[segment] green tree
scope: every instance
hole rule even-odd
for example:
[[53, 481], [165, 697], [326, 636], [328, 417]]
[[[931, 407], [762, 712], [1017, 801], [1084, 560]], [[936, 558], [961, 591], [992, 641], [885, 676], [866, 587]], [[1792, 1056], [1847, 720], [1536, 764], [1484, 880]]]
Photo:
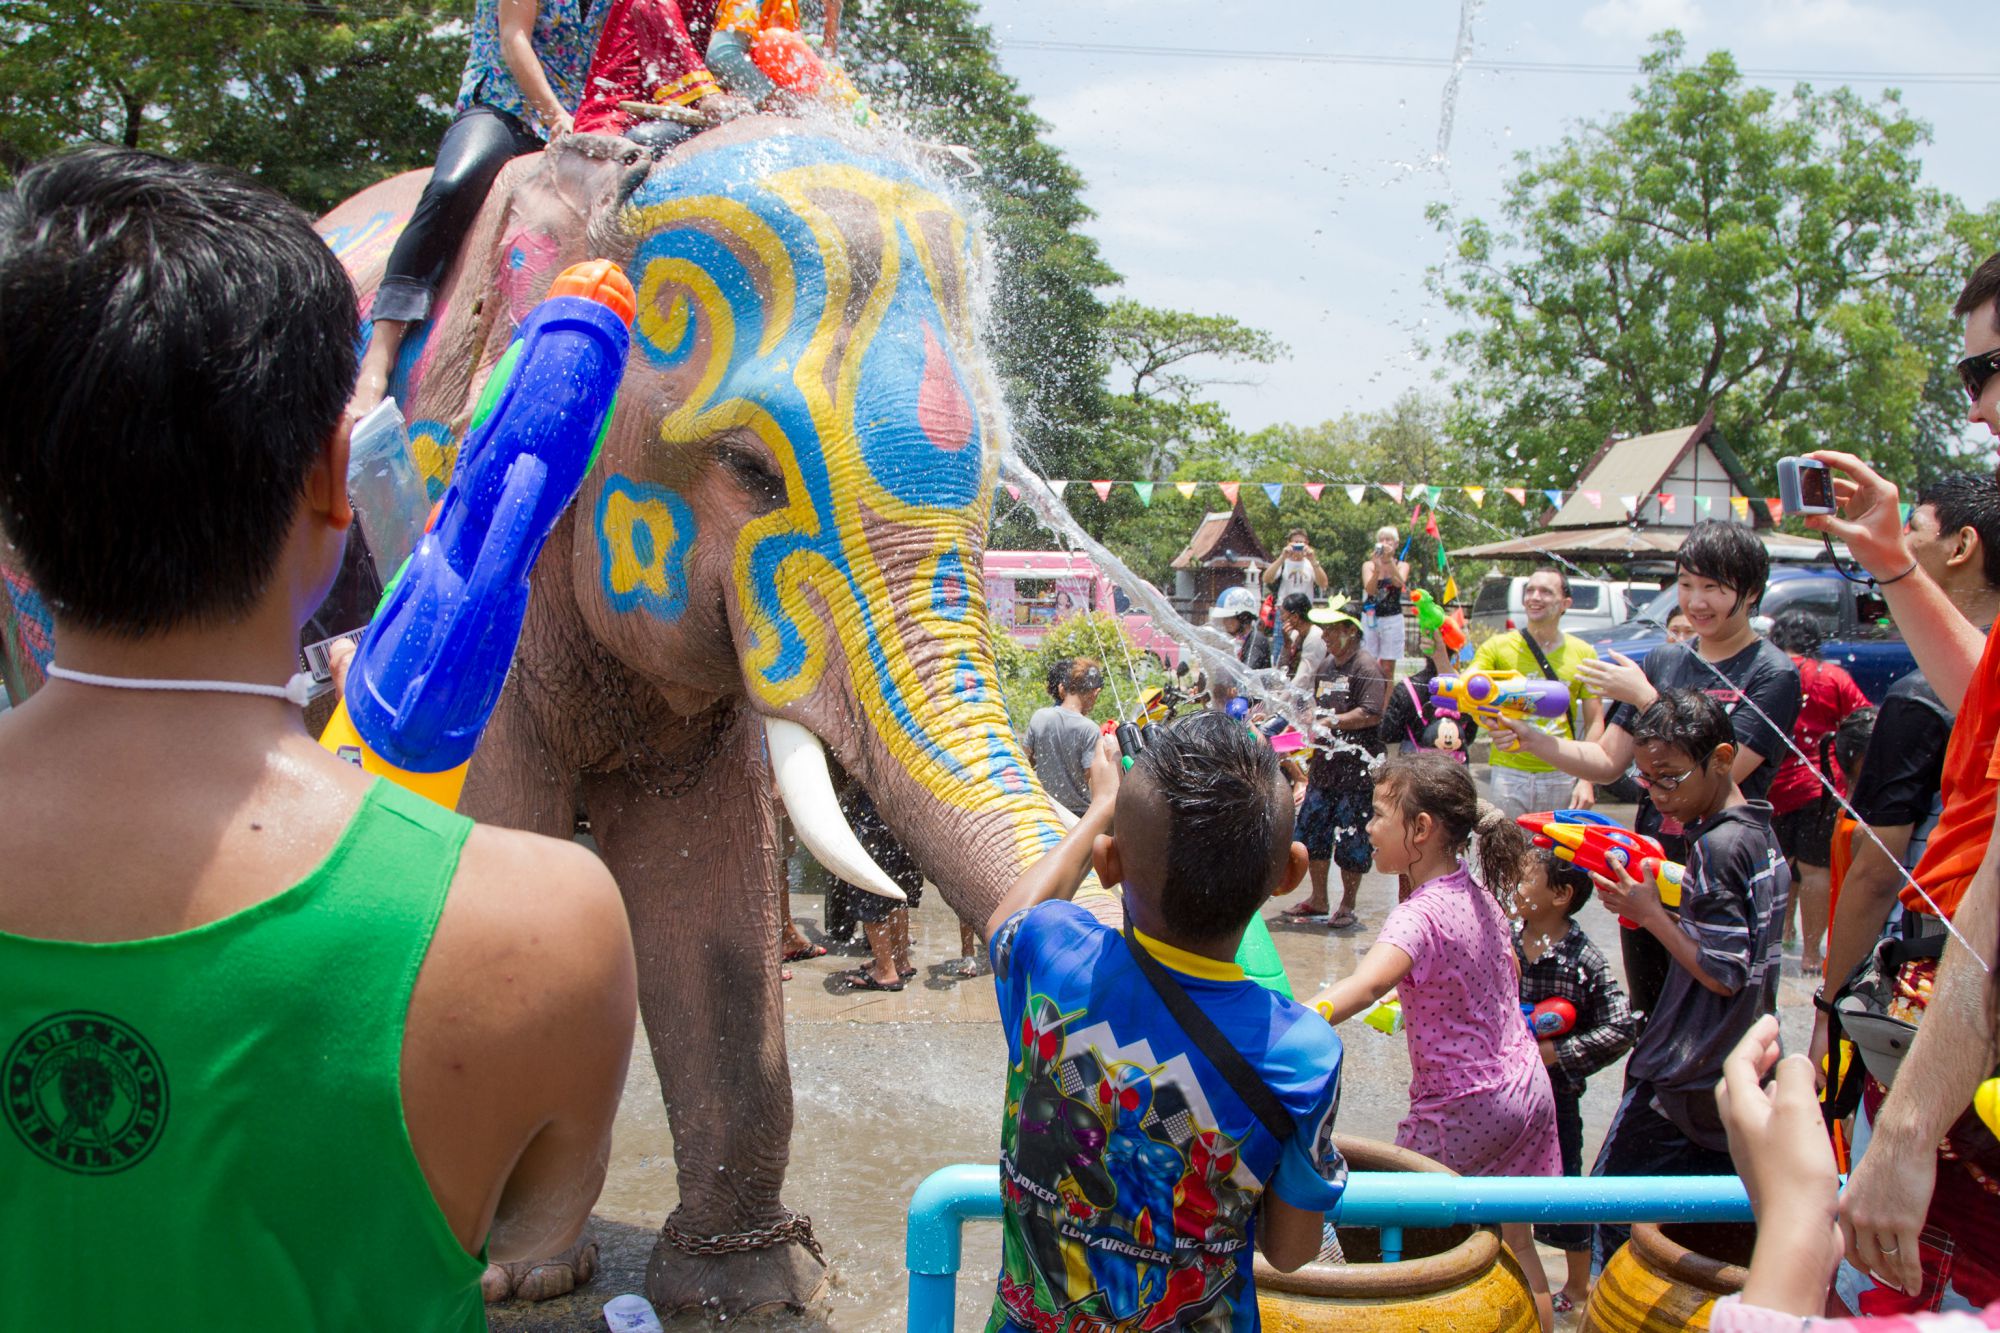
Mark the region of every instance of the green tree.
[[1224, 454], [1234, 446], [1235, 433], [1223, 408], [1203, 396], [1210, 387], [1238, 381], [1196, 371], [1202, 366], [1270, 364], [1288, 354], [1286, 347], [1269, 333], [1243, 324], [1231, 317], [1152, 308], [1122, 297], [1105, 309], [1103, 347], [1112, 394], [1109, 441], [1105, 453], [1121, 474], [1148, 479], [1170, 475], [1183, 458]]
[[1781, 454], [1837, 443], [1906, 476], [1938, 467], [1958, 443], [1962, 401], [1952, 371], [1958, 331], [1948, 309], [1968, 268], [1994, 246], [2000, 214], [1965, 215], [1950, 197], [1922, 183], [1918, 153], [1930, 135], [1891, 92], [1869, 102], [1845, 87], [1822, 93], [1802, 84], [1786, 96], [1746, 85], [1726, 52], [1689, 64], [1678, 33], [1656, 38], [1629, 112], [1582, 128], [1552, 149], [1529, 155], [1505, 194], [1501, 228], [1435, 208], [1434, 222], [1457, 237], [1453, 259], [1430, 275], [1432, 287], [1470, 326], [1449, 338], [1450, 352], [1472, 372], [1459, 389], [1469, 437], [1498, 441], [1495, 473], [1532, 486], [1567, 485], [1602, 440], [1691, 424], [1713, 405], [1723, 436], [1760, 474]]
[[991, 36], [972, 0], [928, 0], [924, 4], [847, 6], [843, 53], [855, 81], [882, 108], [926, 138], [972, 147], [983, 171], [970, 185], [984, 206], [989, 258], [995, 263], [992, 354], [1003, 380], [1018, 443], [1047, 475], [1066, 476], [1087, 474], [1105, 411], [1099, 343], [1103, 308], [1095, 290], [1118, 280], [1081, 227], [1092, 215], [1081, 199], [1084, 180], [1042, 135], [1049, 126], [1035, 116], [1015, 80], [1002, 72]]
[[445, 0], [373, 0], [365, 6], [304, 0], [16, 0], [0, 11], [0, 171], [10, 175], [69, 144], [103, 142], [228, 163], [264, 181], [312, 212], [387, 174], [429, 163], [447, 121], [467, 43], [459, 5]]

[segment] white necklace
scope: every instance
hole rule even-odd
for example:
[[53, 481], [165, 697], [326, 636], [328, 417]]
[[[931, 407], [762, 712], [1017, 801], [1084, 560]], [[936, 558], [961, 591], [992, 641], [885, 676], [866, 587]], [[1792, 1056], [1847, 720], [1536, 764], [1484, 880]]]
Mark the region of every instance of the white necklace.
[[131, 690], [204, 692], [263, 696], [286, 700], [302, 708], [310, 701], [314, 682], [312, 676], [303, 672], [293, 675], [285, 686], [246, 682], [214, 680], [158, 679], [103, 675], [75, 670], [51, 663], [45, 672], [48, 677], [91, 686]]

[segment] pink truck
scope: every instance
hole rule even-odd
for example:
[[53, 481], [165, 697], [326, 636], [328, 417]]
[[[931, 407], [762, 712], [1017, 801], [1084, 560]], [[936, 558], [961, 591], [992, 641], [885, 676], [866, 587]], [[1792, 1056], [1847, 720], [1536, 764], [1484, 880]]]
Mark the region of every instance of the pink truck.
[[1014, 640], [1028, 647], [1038, 646], [1049, 628], [1079, 611], [1096, 611], [1118, 616], [1134, 643], [1172, 670], [1181, 659], [1181, 645], [1154, 627], [1148, 616], [1132, 608], [1126, 595], [1085, 556], [1066, 552], [988, 550], [984, 559], [984, 585], [990, 618]]

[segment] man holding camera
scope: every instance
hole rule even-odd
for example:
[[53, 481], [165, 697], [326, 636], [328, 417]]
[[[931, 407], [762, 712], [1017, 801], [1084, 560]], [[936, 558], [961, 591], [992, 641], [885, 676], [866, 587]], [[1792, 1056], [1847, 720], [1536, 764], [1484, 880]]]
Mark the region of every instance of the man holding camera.
[[1329, 581], [1303, 529], [1295, 528], [1289, 534], [1286, 546], [1278, 558], [1264, 569], [1262, 582], [1273, 590], [1277, 604], [1282, 607], [1292, 595], [1302, 595], [1313, 601], [1326, 593]]
[[[1945, 1281], [1964, 1299], [1984, 1305], [2000, 1297], [2000, 1203], [1991, 1188], [2000, 1167], [2000, 1144], [1959, 1117], [1979, 1083], [1992, 1071], [1993, 1019], [1985, 998], [1989, 958], [1969, 957], [1961, 939], [1986, 952], [1992, 950], [2000, 885], [2000, 840], [1994, 839], [1996, 780], [2000, 780], [2000, 657], [1991, 638], [1965, 616], [1907, 538], [1896, 487], [1851, 454], [1821, 450], [1812, 459], [1833, 469], [1834, 512], [1808, 516], [1807, 525], [1842, 539], [1879, 586], [1892, 614], [1938, 699], [1958, 717], [1946, 751], [1941, 812], [1916, 875], [1917, 882], [1961, 886], [1953, 903], [1926, 888], [1927, 907], [1949, 917], [1958, 935], [1945, 946], [1924, 1021], [1872, 1123], [1870, 1138], [1841, 1202], [1841, 1223], [1852, 1263], [1908, 1294]], [[1953, 311], [1965, 320], [1965, 355], [1957, 367], [1970, 401], [1969, 418], [2000, 437], [2000, 253], [1975, 269]], [[1919, 1246], [1920, 1236], [1934, 1231], [1950, 1239], [1950, 1247]]]

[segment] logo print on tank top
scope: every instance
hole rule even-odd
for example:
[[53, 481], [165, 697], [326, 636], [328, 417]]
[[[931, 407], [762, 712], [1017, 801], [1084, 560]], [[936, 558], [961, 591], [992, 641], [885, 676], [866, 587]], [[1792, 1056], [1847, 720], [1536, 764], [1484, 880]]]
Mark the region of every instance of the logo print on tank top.
[[89, 1175], [114, 1174], [138, 1164], [158, 1142], [168, 1117], [168, 1088], [165, 1070], [150, 1044], [129, 1025], [108, 1015], [89, 1011], [69, 1011], [51, 1015], [30, 1026], [13, 1042], [0, 1069], [0, 1103], [13, 1130], [35, 1155], [62, 1169]]

